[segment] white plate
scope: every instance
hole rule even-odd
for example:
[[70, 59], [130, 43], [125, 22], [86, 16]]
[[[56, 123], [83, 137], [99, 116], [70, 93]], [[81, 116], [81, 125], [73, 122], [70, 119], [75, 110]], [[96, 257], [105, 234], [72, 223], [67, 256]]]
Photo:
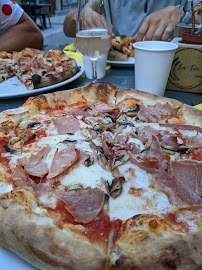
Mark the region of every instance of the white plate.
[[117, 61], [107, 60], [107, 63], [113, 65], [113, 66], [128, 67], [134, 67], [135, 59], [134, 57], [128, 57], [127, 61]]
[[30, 96], [34, 94], [37, 94], [47, 92], [52, 89], [54, 89], [67, 84], [75, 80], [79, 77], [81, 76], [84, 71], [84, 67], [83, 66], [80, 62], [76, 60], [78, 68], [79, 66], [80, 68], [80, 70], [72, 77], [71, 78], [56, 84], [49, 86], [32, 90], [28, 90], [22, 82], [15, 76], [1, 83], [0, 84], [0, 99], [6, 98], [19, 97], [26, 96]]
[[28, 263], [20, 257], [14, 253], [8, 250], [3, 248], [0, 245], [0, 269], [5, 270], [14, 270], [12, 269], [21, 270], [36, 270], [38, 269]]

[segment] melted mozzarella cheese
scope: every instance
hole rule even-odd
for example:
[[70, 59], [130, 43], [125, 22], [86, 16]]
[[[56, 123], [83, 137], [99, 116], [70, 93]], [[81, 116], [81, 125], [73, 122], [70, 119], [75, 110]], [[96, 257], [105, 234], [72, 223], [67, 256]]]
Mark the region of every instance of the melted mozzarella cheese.
[[[152, 176], [148, 174], [137, 166], [131, 163], [120, 166], [119, 169], [120, 173], [125, 177], [126, 183], [123, 184], [122, 192], [120, 196], [114, 199], [110, 197], [109, 204], [110, 218], [113, 220], [117, 219], [126, 220], [138, 214], [150, 213], [154, 213], [156, 211], [163, 210], [171, 206], [169, 202], [168, 197], [162, 192], [156, 190], [152, 187], [153, 183]], [[137, 195], [130, 191], [132, 187], [137, 191]]]
[[2, 182], [0, 182], [0, 194], [1, 194], [12, 191], [13, 189], [13, 185], [11, 184], [6, 183]]
[[66, 186], [78, 184], [82, 185], [85, 188], [89, 187], [93, 188], [97, 187], [101, 189], [106, 192], [105, 187], [102, 181], [101, 176], [111, 184], [112, 182], [113, 177], [111, 173], [103, 169], [99, 164], [95, 163], [94, 164], [88, 167], [82, 164], [79, 165], [79, 167], [75, 168], [69, 170], [67, 175], [64, 176], [61, 182], [61, 184], [65, 185]]

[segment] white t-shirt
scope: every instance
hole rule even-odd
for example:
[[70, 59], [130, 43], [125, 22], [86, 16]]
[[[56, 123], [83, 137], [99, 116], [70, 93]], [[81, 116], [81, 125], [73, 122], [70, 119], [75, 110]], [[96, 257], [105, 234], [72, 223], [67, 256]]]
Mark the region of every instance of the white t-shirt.
[[8, 29], [17, 23], [20, 19], [24, 11], [23, 10], [20, 6], [13, 1], [11, 0], [0, 0], [0, 34], [1, 34]]

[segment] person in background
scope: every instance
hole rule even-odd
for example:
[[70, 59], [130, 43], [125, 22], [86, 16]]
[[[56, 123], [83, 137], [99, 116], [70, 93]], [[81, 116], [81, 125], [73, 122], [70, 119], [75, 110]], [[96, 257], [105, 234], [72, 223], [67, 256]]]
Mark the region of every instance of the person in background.
[[[133, 37], [131, 41], [134, 42], [143, 40], [161, 40], [165, 41], [169, 39], [177, 23], [181, 22], [188, 23], [190, 17], [188, 11], [190, 8], [190, 3], [186, 0], [165, 0], [161, 1], [157, 0], [130, 0], [108, 0], [111, 14], [111, 18], [115, 36], [125, 35], [131, 37]], [[65, 19], [63, 28], [66, 36], [75, 37], [76, 27], [76, 10], [67, 14]], [[96, 26], [100, 19], [93, 8], [93, 0], [92, 4], [87, 7], [89, 12], [89, 24], [96, 22]]]
[[39, 49], [43, 49], [43, 36], [40, 30], [28, 15], [24, 12], [22, 8], [13, 1], [11, 0], [1, 0], [0, 3], [0, 51], [6, 51], [8, 52], [19, 51], [27, 47]]

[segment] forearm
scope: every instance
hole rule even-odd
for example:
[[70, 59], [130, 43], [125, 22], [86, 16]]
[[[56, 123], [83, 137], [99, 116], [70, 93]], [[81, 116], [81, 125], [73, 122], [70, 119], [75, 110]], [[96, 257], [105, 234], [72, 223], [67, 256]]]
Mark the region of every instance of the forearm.
[[10, 28], [2, 34], [0, 36], [0, 51], [5, 51], [10, 52], [15, 51], [19, 51], [26, 47], [41, 49], [43, 48], [43, 37], [41, 32], [31, 19], [25, 14], [23, 14], [23, 15], [18, 23]]
[[64, 22], [63, 29], [66, 36], [71, 37], [75, 37], [76, 35], [76, 22], [77, 10], [73, 11], [67, 14], [65, 19]]

